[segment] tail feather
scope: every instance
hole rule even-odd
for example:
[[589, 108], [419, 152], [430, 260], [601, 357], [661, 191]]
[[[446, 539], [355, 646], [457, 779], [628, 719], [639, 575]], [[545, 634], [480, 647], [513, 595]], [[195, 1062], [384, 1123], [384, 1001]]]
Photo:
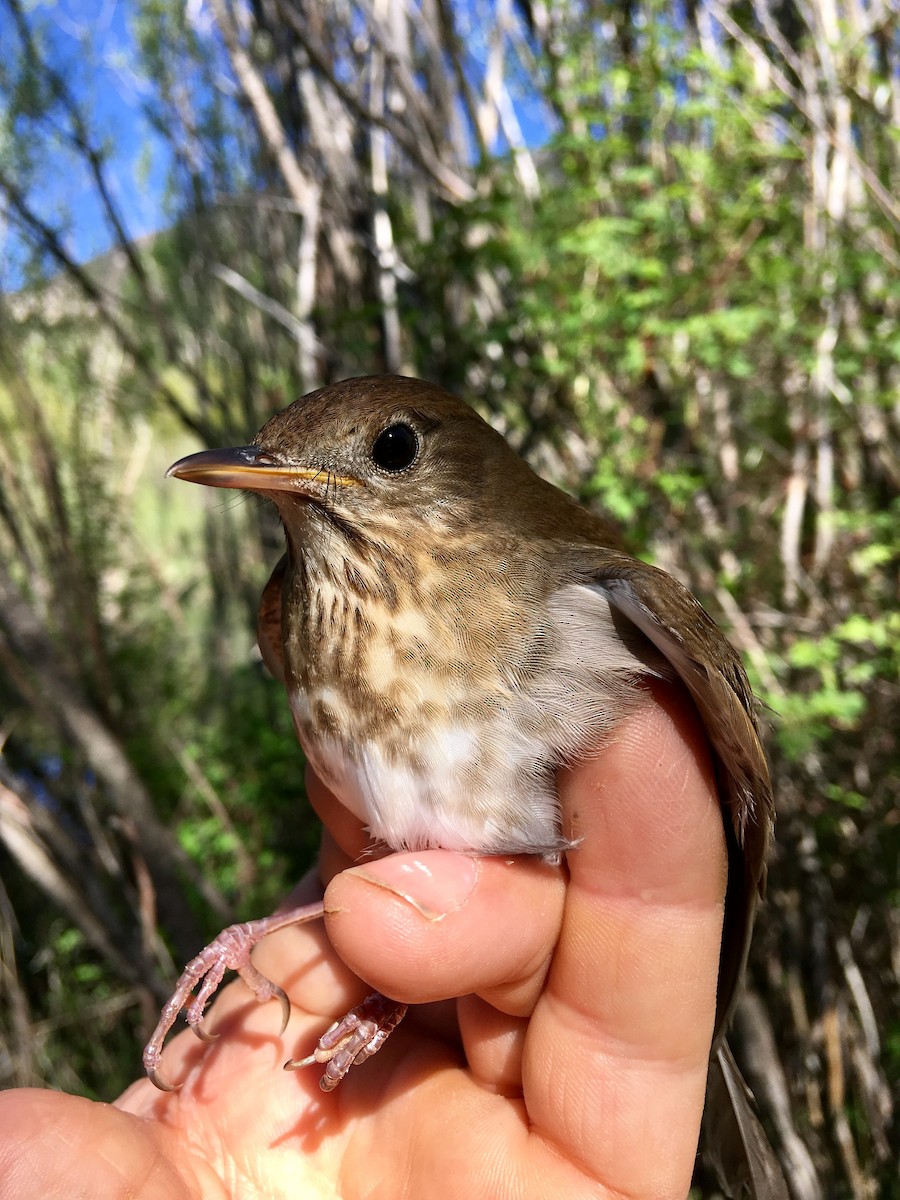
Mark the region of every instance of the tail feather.
[[753, 1106], [753, 1099], [726, 1042], [722, 1041], [710, 1062], [706, 1104], [703, 1120], [703, 1152], [705, 1160], [714, 1172], [721, 1188], [733, 1200], [790, 1200], [790, 1195], [782, 1169]]

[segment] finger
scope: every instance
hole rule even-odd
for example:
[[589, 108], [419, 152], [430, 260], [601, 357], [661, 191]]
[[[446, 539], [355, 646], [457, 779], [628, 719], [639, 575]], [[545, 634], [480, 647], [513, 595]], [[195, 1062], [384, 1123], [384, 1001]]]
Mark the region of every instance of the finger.
[[417, 1004], [476, 992], [505, 1013], [519, 1016], [530, 1012], [540, 991], [560, 927], [565, 891], [564, 871], [531, 858], [479, 858], [444, 850], [395, 854], [345, 871], [330, 883], [325, 899], [327, 932], [341, 959], [375, 988], [396, 999]]
[[[322, 821], [329, 835], [332, 850], [336, 852], [328, 865], [341, 869], [358, 860], [372, 845], [372, 840], [359, 818], [340, 802], [312, 768], [308, 765], [306, 771], [306, 791], [310, 803]], [[323, 872], [323, 878], [331, 878]]]
[[478, 995], [470, 994], [457, 1001], [457, 1017], [460, 1037], [469, 1074], [480, 1087], [490, 1092], [511, 1098], [523, 1096], [522, 1063], [529, 1022], [527, 1017], [518, 1017], [503, 1011]]
[[565, 773], [560, 782], [564, 813], [583, 840], [570, 859], [571, 881], [562, 932], [547, 987], [531, 1022], [523, 1067], [528, 1108], [534, 1126], [554, 1147], [565, 1143], [597, 1178], [624, 1194], [687, 1194], [696, 1147], [713, 1023], [727, 865], [721, 816], [704, 730], [689, 700], [675, 687], [659, 687], [651, 701], [618, 728], [613, 742], [594, 760]]

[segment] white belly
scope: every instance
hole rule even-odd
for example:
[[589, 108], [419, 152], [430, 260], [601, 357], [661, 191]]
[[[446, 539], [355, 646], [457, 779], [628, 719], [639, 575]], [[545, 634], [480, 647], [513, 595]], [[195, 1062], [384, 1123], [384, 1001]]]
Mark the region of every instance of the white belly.
[[482, 727], [478, 736], [463, 724], [435, 730], [403, 756], [393, 755], [391, 762], [375, 743], [355, 744], [350, 748], [333, 738], [314, 738], [304, 717], [306, 704], [300, 699], [293, 705], [298, 734], [310, 763], [343, 804], [364, 822], [374, 839], [396, 849], [442, 848], [491, 854], [516, 853], [556, 854], [567, 844], [559, 833], [559, 815], [552, 764], [546, 763], [546, 747], [513, 731], [505, 720], [499, 730]]

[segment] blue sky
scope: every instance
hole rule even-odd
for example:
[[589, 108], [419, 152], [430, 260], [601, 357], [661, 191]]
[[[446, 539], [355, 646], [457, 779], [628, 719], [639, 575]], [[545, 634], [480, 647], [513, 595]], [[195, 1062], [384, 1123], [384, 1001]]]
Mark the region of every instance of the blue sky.
[[[172, 155], [167, 141], [157, 135], [144, 112], [144, 105], [151, 97], [150, 86], [142, 79], [133, 25], [138, 4], [130, 0], [34, 0], [26, 10], [31, 28], [39, 30], [51, 63], [63, 75], [82, 110], [95, 142], [110, 150], [104, 171], [127, 230], [135, 239], [164, 227], [169, 220], [163, 200]], [[35, 146], [35, 176], [29, 194], [42, 219], [64, 230], [67, 253], [82, 263], [107, 250], [112, 240], [95, 187], [82, 158], [49, 140], [47, 123], [30, 124], [23, 120], [14, 128], [13, 137]], [[487, 25], [478, 0], [459, 0], [458, 17], [475, 73], [480, 74], [487, 56]], [[533, 146], [547, 139], [549, 114], [536, 94], [527, 90], [515, 100], [526, 141]], [[0, 239], [0, 292], [22, 286], [24, 257], [13, 224]], [[202, 34], [209, 31], [210, 17], [201, 0], [186, 0], [187, 19]], [[18, 40], [7, 9], [0, 9], [0, 46], [16, 46]]]
[[[62, 74], [84, 112], [95, 141], [111, 150], [105, 173], [126, 227], [135, 239], [158, 228], [165, 220], [162, 201], [169, 160], [167, 145], [155, 133], [143, 113], [143, 92], [130, 22], [133, 10], [128, 0], [104, 0], [100, 4], [84, 0], [40, 0], [30, 8], [32, 27], [41, 29], [53, 65]], [[56, 224], [63, 215], [67, 216], [66, 249], [79, 261], [86, 261], [108, 248], [111, 240], [89, 172], [75, 156], [59, 148], [51, 155], [37, 151], [36, 159], [41, 185], [32, 193], [42, 218]], [[21, 258], [12, 229], [1, 244], [0, 289], [14, 288], [21, 277]], [[0, 18], [0, 44], [17, 44], [17, 37], [6, 12]], [[17, 136], [32, 136], [28, 123], [20, 122], [15, 131]]]

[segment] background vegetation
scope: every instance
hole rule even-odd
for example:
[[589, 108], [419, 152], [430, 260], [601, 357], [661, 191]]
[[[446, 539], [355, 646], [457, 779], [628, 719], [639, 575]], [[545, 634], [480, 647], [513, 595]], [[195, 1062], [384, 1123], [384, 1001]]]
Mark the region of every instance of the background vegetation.
[[[621, 3], [412, 0], [207, 0], [133, 0], [128, 9], [139, 52], [134, 83], [171, 162], [160, 235], [134, 241], [119, 210], [122, 181], [109, 169], [117, 135], [96, 118], [86, 85], [102, 47], [86, 27], [77, 54], [63, 55], [53, 10], [0, 0], [0, 196], [16, 281], [0, 302], [0, 1085], [47, 1084], [109, 1099], [135, 1074], [140, 1045], [179, 966], [229, 918], [265, 912], [308, 862], [315, 842], [286, 704], [252, 648], [256, 599], [280, 548], [274, 521], [256, 503], [161, 482], [166, 464], [202, 444], [244, 443], [271, 412], [325, 381], [379, 370], [419, 374], [465, 393], [540, 469], [620, 519], [635, 549], [684, 578], [733, 636], [765, 704], [779, 807], [778, 845], [736, 1029], [737, 1046], [797, 1198], [899, 1195], [894, 1095], [900, 1078], [898, 867], [898, 420], [900, 393], [900, 36], [897, 9], [883, 0], [625, 0]], [[71, 250], [69, 209], [46, 197], [67, 178], [85, 181], [107, 224], [112, 251], [84, 267]]]

